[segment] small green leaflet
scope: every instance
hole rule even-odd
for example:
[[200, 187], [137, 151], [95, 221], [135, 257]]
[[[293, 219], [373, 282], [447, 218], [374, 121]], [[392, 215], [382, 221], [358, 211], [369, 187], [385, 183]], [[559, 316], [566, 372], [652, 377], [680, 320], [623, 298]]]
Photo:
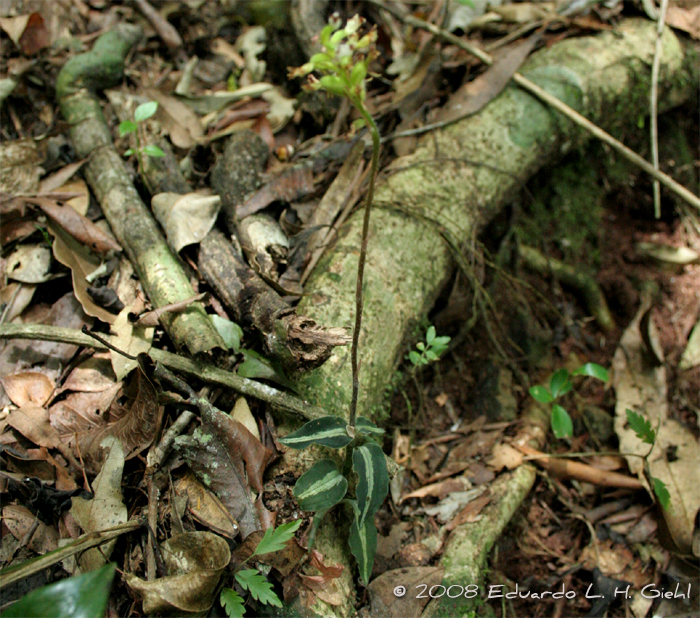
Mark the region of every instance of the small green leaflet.
[[327, 459], [318, 462], [297, 480], [293, 492], [298, 501], [300, 508], [306, 511], [317, 511], [329, 509], [342, 500], [347, 491], [348, 481], [339, 471], [337, 465], [333, 460]]
[[652, 477], [651, 480], [654, 492], [661, 505], [664, 510], [668, 510], [670, 507], [670, 494], [667, 488], [665, 483], [658, 478]]
[[350, 443], [352, 439], [348, 434], [346, 428], [347, 424], [345, 420], [338, 416], [327, 416], [321, 418], [315, 419], [306, 423], [298, 430], [279, 440], [281, 444], [296, 449], [303, 449], [312, 444], [318, 444], [333, 448], [341, 448]]
[[568, 370], [563, 368], [555, 372], [551, 377], [549, 386], [552, 395], [555, 399], [567, 393], [572, 389], [573, 385], [570, 378], [570, 374]]
[[377, 545], [377, 531], [372, 519], [367, 519], [361, 527], [360, 527], [356, 518], [351, 525], [349, 539], [349, 544], [351, 551], [357, 562], [362, 583], [366, 586], [370, 578], [375, 557]]
[[253, 598], [263, 603], [273, 605], [277, 607], [283, 607], [279, 598], [273, 590], [270, 582], [255, 569], [249, 569], [237, 572], [235, 576], [236, 580], [244, 590], [248, 590]]
[[546, 404], [554, 402], [554, 398], [550, 392], [545, 386], [541, 385], [535, 385], [529, 389], [530, 395], [537, 401], [542, 404]]
[[635, 433], [637, 437], [647, 444], [653, 445], [656, 438], [656, 433], [652, 428], [650, 421], [641, 415], [627, 408], [626, 412], [627, 420], [630, 427]]
[[229, 618], [243, 618], [245, 612], [244, 599], [236, 592], [230, 588], [222, 588], [220, 595], [220, 603], [226, 612], [226, 613]]
[[135, 122], [140, 123], [154, 115], [156, 113], [158, 106], [158, 102], [154, 101], [150, 101], [140, 105], [135, 109], [134, 114], [134, 118]]
[[370, 434], [381, 435], [385, 433], [385, 431], [377, 426], [373, 423], [367, 419], [363, 417], [358, 417], [356, 421], [356, 429], [358, 433], [365, 434]]
[[288, 541], [295, 536], [294, 534], [301, 524], [301, 520], [287, 523], [275, 528], [268, 528], [259, 543], [253, 555], [259, 555], [279, 551], [285, 548]]
[[3, 610], [2, 616], [10, 618], [40, 618], [48, 616], [54, 616], [88, 618], [102, 618], [105, 613], [116, 569], [116, 563], [110, 563], [102, 567], [79, 576], [73, 576], [34, 590], [9, 607]]
[[571, 437], [573, 434], [573, 425], [570, 417], [567, 411], [563, 407], [558, 404], [553, 404], [551, 412], [551, 426], [554, 433], [557, 438], [562, 438]]
[[123, 137], [128, 134], [132, 133], [136, 131], [138, 127], [133, 121], [129, 120], [125, 120], [120, 123], [119, 128], [119, 137]]
[[156, 145], [150, 144], [142, 147], [142, 153], [145, 155], [156, 158], [160, 158], [165, 156], [164, 151]]
[[609, 372], [603, 367], [595, 363], [587, 363], [574, 371], [573, 375], [577, 376], [580, 375], [593, 377], [603, 382], [609, 382]]
[[236, 323], [230, 320], [222, 318], [216, 314], [212, 314], [210, 317], [217, 331], [221, 336], [228, 348], [233, 350], [237, 354], [240, 349], [241, 340], [243, 336], [243, 332], [240, 326]]
[[358, 483], [356, 491], [358, 507], [360, 512], [357, 518], [360, 526], [377, 512], [387, 495], [389, 486], [389, 480], [384, 453], [380, 447], [375, 444], [369, 443], [354, 449], [353, 454], [353, 468], [358, 477]]

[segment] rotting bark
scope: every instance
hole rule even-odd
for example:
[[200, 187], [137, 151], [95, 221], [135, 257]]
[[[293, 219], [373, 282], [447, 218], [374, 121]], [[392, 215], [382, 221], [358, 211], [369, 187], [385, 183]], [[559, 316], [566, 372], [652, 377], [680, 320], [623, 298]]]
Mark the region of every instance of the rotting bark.
[[[203, 276], [242, 326], [256, 328], [263, 340], [266, 354], [279, 362], [290, 372], [304, 371], [318, 367], [330, 357], [335, 347], [346, 343], [349, 339], [343, 328], [324, 328], [311, 319], [297, 313], [256, 273], [245, 263], [240, 249], [233, 246], [220, 231], [212, 230], [200, 245], [199, 266]], [[261, 174], [268, 155], [267, 147], [260, 137], [249, 131], [243, 131], [231, 137], [212, 172], [212, 187], [222, 199], [222, 212], [229, 232], [234, 237], [237, 223], [236, 206], [242, 204], [248, 196], [258, 189], [262, 181]]]
[[[483, 228], [538, 168], [568, 150], [589, 140], [589, 135], [520, 89], [511, 86], [478, 114], [421, 138], [415, 153], [395, 160], [376, 192], [366, 277], [367, 322], [360, 333], [362, 364], [360, 414], [368, 417], [383, 402], [387, 382], [397, 362], [405, 334], [417, 316], [426, 314], [453, 268], [453, 260], [437, 229], [444, 227], [454, 238], [466, 240]], [[646, 114], [649, 68], [654, 51], [653, 24], [635, 18], [623, 22], [617, 32], [566, 40], [536, 53], [523, 65], [522, 73], [602, 126], [615, 131], [631, 127], [637, 116]], [[320, 322], [351, 327], [354, 307], [353, 291], [360, 241], [361, 215], [356, 213], [340, 231], [339, 240], [311, 277], [299, 310]], [[348, 351], [340, 349], [319, 369], [301, 378], [298, 384], [304, 397], [335, 413], [346, 416], [352, 387]], [[662, 100], [668, 109], [681, 103], [692, 91], [692, 75], [677, 37], [668, 29], [663, 36]]]
[[[78, 157], [89, 159], [84, 169], [85, 176], [96, 196], [115, 236], [131, 261], [148, 296], [155, 308], [191, 298], [195, 293], [181, 265], [168, 247], [154, 218], [140, 198], [114, 145], [95, 92], [118, 84], [122, 77], [125, 56], [142, 35], [137, 27], [123, 24], [98, 38], [91, 51], [74, 57], [66, 63], [57, 78], [56, 92], [63, 114], [70, 126], [70, 135]], [[178, 349], [186, 349], [192, 354], [208, 353], [216, 349], [224, 349], [225, 345], [206, 313], [201, 303], [193, 303], [184, 312], [164, 314], [161, 320], [168, 334]]]

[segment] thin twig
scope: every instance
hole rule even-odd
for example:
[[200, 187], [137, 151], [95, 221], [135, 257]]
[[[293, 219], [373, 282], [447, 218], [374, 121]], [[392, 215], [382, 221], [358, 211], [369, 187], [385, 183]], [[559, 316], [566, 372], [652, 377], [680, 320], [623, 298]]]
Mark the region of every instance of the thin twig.
[[[652, 155], [652, 163], [657, 172], [659, 169], [658, 121], [658, 84], [662, 47], [662, 43], [661, 39], [663, 32], [667, 8], [668, 4], [668, 0], [661, 0], [661, 6], [659, 12], [654, 57], [652, 67], [650, 99], [650, 116], [651, 120], [650, 124]], [[660, 184], [658, 180], [654, 179], [653, 184], [653, 193], [655, 218], [659, 219], [661, 215], [660, 196]]]
[[[587, 130], [595, 137], [607, 144], [619, 153], [694, 207], [700, 210], [700, 199], [690, 191], [678, 183], [666, 174], [656, 169], [650, 163], [577, 112], [561, 101], [518, 73], [515, 73], [512, 78], [515, 83], [567, 117], [575, 123]], [[369, 0], [374, 4], [384, 9], [406, 24], [426, 30], [472, 54], [487, 65], [491, 65], [493, 61], [491, 56], [473, 45], [434, 25], [410, 15], [405, 15], [381, 0]]]

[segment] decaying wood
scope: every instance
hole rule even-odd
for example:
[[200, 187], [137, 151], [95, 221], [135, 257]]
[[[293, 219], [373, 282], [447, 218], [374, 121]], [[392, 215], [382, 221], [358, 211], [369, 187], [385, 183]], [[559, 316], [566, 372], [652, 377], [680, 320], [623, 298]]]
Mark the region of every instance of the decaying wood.
[[[124, 60], [130, 49], [140, 39], [140, 28], [123, 24], [98, 38], [91, 51], [74, 57], [66, 63], [57, 78], [56, 92], [63, 114], [70, 126], [70, 135], [78, 157], [90, 159], [84, 168], [86, 177], [115, 236], [132, 263], [147, 294], [155, 308], [194, 296], [194, 291], [180, 263], [168, 247], [156, 222], [133, 186], [123, 161], [115, 149], [95, 91], [116, 85], [122, 77]], [[193, 354], [206, 353], [226, 346], [200, 303], [195, 303], [182, 313], [163, 315], [163, 325], [176, 346]]]
[[[315, 321], [298, 314], [256, 273], [245, 262], [239, 247], [235, 248], [219, 231], [213, 230], [200, 245], [199, 267], [204, 277], [242, 326], [251, 327], [258, 331], [264, 342], [266, 353], [291, 372], [304, 371], [318, 367], [328, 359], [336, 346], [344, 345], [349, 340], [343, 328], [324, 328]], [[230, 234], [235, 235], [237, 224], [236, 206], [241, 204], [260, 186], [262, 171], [268, 154], [267, 147], [260, 137], [250, 131], [241, 131], [229, 140], [222, 155], [212, 171], [212, 187], [222, 199], [222, 212]]]
[[263, 340], [266, 353], [291, 371], [315, 368], [327, 360], [336, 345], [344, 345], [349, 339], [344, 329], [335, 328], [323, 329], [311, 319], [299, 315], [244, 262], [241, 252], [218, 230], [212, 230], [200, 245], [199, 266], [201, 273], [227, 308], [232, 311], [237, 321], [244, 327], [257, 329]]

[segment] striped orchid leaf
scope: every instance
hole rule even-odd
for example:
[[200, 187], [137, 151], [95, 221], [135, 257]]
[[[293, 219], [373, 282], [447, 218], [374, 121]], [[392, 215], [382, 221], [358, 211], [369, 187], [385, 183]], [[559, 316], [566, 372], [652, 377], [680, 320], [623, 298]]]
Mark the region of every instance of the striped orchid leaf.
[[348, 485], [348, 481], [340, 472], [336, 463], [329, 459], [324, 459], [315, 464], [297, 480], [293, 492], [302, 510], [309, 511], [327, 510], [342, 500], [346, 493]]
[[376, 552], [377, 544], [377, 531], [374, 523], [372, 519], [367, 519], [363, 525], [359, 525], [356, 518], [351, 525], [349, 537], [349, 544], [351, 551], [357, 562], [362, 583], [366, 586], [367, 585], [371, 574]]
[[377, 426], [373, 423], [367, 419], [363, 417], [358, 417], [356, 423], [356, 429], [358, 433], [367, 434], [373, 434], [380, 435], [385, 433], [385, 431]]
[[333, 448], [341, 448], [350, 443], [352, 439], [348, 434], [346, 428], [347, 424], [345, 420], [337, 416], [326, 416], [306, 423], [298, 430], [279, 440], [281, 444], [296, 449], [303, 449], [312, 444], [317, 444]]
[[359, 514], [357, 518], [361, 526], [376, 513], [387, 495], [389, 486], [389, 480], [385, 456], [381, 448], [377, 444], [369, 443], [354, 449], [353, 454], [353, 469], [358, 477], [358, 483], [356, 491]]

